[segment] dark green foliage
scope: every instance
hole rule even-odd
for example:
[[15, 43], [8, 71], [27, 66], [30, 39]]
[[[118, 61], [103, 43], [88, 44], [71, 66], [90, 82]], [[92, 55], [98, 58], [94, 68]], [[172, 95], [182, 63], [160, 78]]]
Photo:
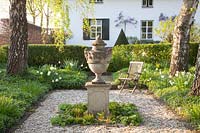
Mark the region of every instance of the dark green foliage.
[[[1, 66], [0, 67], [0, 133], [4, 133], [7, 129], [11, 127], [22, 117], [26, 110], [30, 108], [33, 103], [37, 102], [40, 97], [41, 97], [49, 91], [49, 89], [77, 89], [82, 88], [86, 81], [87, 77], [87, 75], [83, 72], [75, 70], [67, 69], [61, 69], [48, 65], [46, 65], [40, 68], [41, 69], [36, 69], [30, 68], [28, 73], [24, 75], [21, 76], [23, 77], [10, 77], [6, 76], [5, 71], [5, 66], [3, 65]], [[74, 111], [72, 112], [77, 113], [75, 109]], [[50, 72], [50, 74], [47, 73]]]
[[[198, 128], [200, 129], [200, 98], [196, 96], [193, 96], [189, 95], [191, 85], [193, 81], [194, 75], [194, 71], [195, 67], [190, 68], [190, 72], [182, 72], [176, 73], [175, 77], [170, 77], [169, 74], [169, 70], [168, 68], [160, 69], [155, 66], [156, 65], [149, 64], [145, 64], [143, 72], [140, 79], [140, 83], [146, 84], [151, 92], [153, 92], [155, 96], [159, 98], [165, 102], [173, 109], [179, 114], [192, 123]], [[119, 72], [114, 73], [114, 78], [117, 79], [119, 74]]]
[[[62, 51], [59, 51], [59, 48], [52, 44], [40, 44], [36, 45], [36, 44], [34, 45], [29, 45], [28, 50], [28, 62], [29, 66], [41, 66], [47, 64], [55, 64], [59, 65], [58, 62], [64, 63], [64, 60], [70, 59], [71, 60], [76, 60], [80, 63], [78, 64], [82, 64], [86, 65], [86, 63], [84, 55], [84, 49], [87, 47], [83, 46], [78, 46], [66, 45], [64, 46]], [[0, 63], [6, 63], [7, 59], [7, 46], [0, 46]]]
[[[129, 61], [133, 60], [134, 61], [138, 60], [139, 61], [143, 61], [146, 63], [151, 63], [160, 67], [164, 67], [169, 65], [171, 56], [171, 44], [135, 44], [133, 45], [125, 45], [117, 46], [113, 47], [113, 53], [110, 65], [109, 66], [109, 71], [113, 72], [129, 66]], [[87, 65], [84, 55], [84, 51], [83, 53], [85, 47], [81, 46], [74, 46], [68, 45], [64, 46], [64, 50], [63, 52], [59, 52], [55, 45], [30, 45], [29, 48], [29, 66], [41, 66], [45, 64], [52, 64], [61, 65], [68, 60], [72, 60], [77, 61], [79, 66], [82, 64], [84, 69]], [[188, 46], [190, 46], [190, 52], [189, 63], [190, 65], [194, 65], [196, 61], [197, 52], [198, 48], [198, 44], [196, 43], [192, 43]], [[7, 50], [7, 49], [4, 45], [3, 49], [0, 45], [0, 63], [6, 63], [7, 57], [6, 58]], [[60, 64], [58, 63], [60, 60]]]
[[0, 75], [0, 132], [3, 133], [14, 124], [22, 117], [26, 110], [27, 109], [42, 96], [48, 91], [48, 88], [51, 88], [48, 85], [42, 84], [37, 80], [32, 81], [32, 80], [27, 79], [27, 77], [9, 77], [5, 76], [5, 72], [1, 72]]
[[64, 126], [69, 125], [76, 124], [89, 125], [97, 123], [101, 123], [118, 124], [120, 123], [124, 125], [132, 125], [136, 126], [140, 124], [142, 121], [142, 120], [139, 114], [135, 105], [127, 103], [128, 104], [124, 104], [115, 102], [111, 102], [109, 105], [110, 115], [106, 118], [104, 113], [98, 113], [97, 116], [92, 115], [87, 112], [87, 106], [84, 104], [77, 104], [73, 105], [69, 104], [63, 104], [59, 105], [59, 111], [58, 115], [52, 118], [51, 119], [51, 123], [54, 125]]
[[6, 45], [4, 46], [0, 46], [0, 65], [2, 63], [6, 63], [7, 61], [7, 46]]
[[123, 30], [122, 28], [115, 44], [115, 46], [120, 45], [124, 45], [129, 44], [129, 43]]
[[86, 63], [84, 55], [84, 49], [87, 48], [83, 46], [79, 46], [65, 45], [62, 51], [58, 51], [60, 50], [54, 45], [29, 45], [29, 57], [28, 62], [30, 66], [40, 66], [46, 64], [58, 64], [59, 60], [62, 64], [65, 60], [69, 59], [72, 60], [77, 60], [79, 63], [79, 65], [82, 64], [86, 65]]
[[60, 69], [57, 67], [50, 65], [45, 65], [41, 67], [42, 68], [32, 70], [32, 72], [39, 81], [43, 83], [49, 84], [54, 89], [79, 89], [83, 88], [84, 85], [87, 80], [87, 74], [84, 72], [83, 72], [76, 70], [71, 70], [76, 68], [73, 67], [69, 69]]

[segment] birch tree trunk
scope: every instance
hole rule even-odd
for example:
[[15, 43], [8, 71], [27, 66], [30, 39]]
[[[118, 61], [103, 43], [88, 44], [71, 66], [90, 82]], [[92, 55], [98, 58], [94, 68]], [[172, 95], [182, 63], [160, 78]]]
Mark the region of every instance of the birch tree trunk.
[[183, 0], [183, 2], [180, 13], [177, 18], [175, 24], [173, 39], [172, 53], [170, 67], [170, 75], [174, 76], [177, 70], [178, 71], [188, 71], [188, 67], [189, 49], [189, 45], [188, 47], [189, 39], [190, 29], [192, 24], [193, 24], [195, 13], [196, 15], [196, 10], [198, 7], [199, 0]]
[[12, 75], [21, 74], [25, 72], [27, 68], [28, 49], [27, 45], [27, 40], [28, 36], [27, 27], [26, 8], [26, 0], [10, 0], [10, 30], [11, 28], [10, 44], [8, 58], [7, 73], [8, 75]]
[[191, 88], [191, 94], [193, 95], [200, 96], [200, 45], [199, 45], [197, 57], [196, 64], [196, 68], [194, 80]]

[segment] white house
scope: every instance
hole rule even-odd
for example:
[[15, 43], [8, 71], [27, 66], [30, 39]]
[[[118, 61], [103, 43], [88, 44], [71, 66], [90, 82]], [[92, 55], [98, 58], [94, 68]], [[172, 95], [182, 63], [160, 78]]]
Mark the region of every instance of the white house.
[[[136, 37], [141, 40], [152, 40], [156, 41], [161, 39], [153, 34], [153, 29], [158, 26], [159, 22], [159, 18], [161, 14], [167, 17], [178, 15], [182, 4], [182, 0], [95, 0], [94, 13], [91, 15], [84, 19], [89, 19], [90, 23], [91, 31], [89, 35], [85, 35], [82, 28], [83, 24], [83, 19], [79, 11], [74, 10], [70, 10], [70, 18], [71, 24], [70, 28], [73, 34], [72, 38], [66, 44], [84, 44], [89, 46], [94, 39], [96, 35], [100, 35], [105, 41], [109, 46], [113, 46], [116, 41], [122, 27], [124, 26], [115, 27], [116, 23], [115, 21], [119, 15], [121, 11], [125, 17], [132, 17], [137, 21], [137, 25], [127, 24], [125, 35], [128, 36]], [[197, 22], [200, 22], [200, 13], [198, 10], [195, 18]], [[72, 3], [76, 0], [70, 0]], [[95, 22], [91, 19], [96, 19], [96, 22]]]
[[[118, 24], [115, 21], [119, 15], [121, 11], [125, 18], [134, 18], [137, 22], [135, 25], [127, 24], [125, 34], [130, 37], [137, 37], [139, 40], [156, 41], [161, 39], [153, 33], [153, 29], [158, 26], [159, 22], [159, 18], [162, 14], [167, 17], [178, 15], [182, 4], [183, 0], [87, 0], [89, 5], [91, 1], [95, 2], [94, 7], [94, 12], [89, 14], [84, 17], [79, 9], [75, 10], [74, 7], [70, 8], [70, 28], [72, 32], [72, 38], [65, 43], [70, 44], [75, 44], [91, 46], [92, 41], [95, 39], [96, 35], [100, 35], [105, 41], [108, 45], [106, 46], [113, 46], [117, 39], [121, 29], [125, 27], [122, 25], [117, 27], [114, 25]], [[0, 18], [8, 18], [9, 16], [8, 10], [9, 10], [9, 0], [0, 0], [1, 4], [0, 5]], [[91, 31], [90, 34], [84, 34], [83, 28], [83, 20], [89, 20], [90, 27]], [[198, 24], [200, 21], [200, 13], [199, 8], [195, 16], [195, 20]], [[71, 6], [75, 4], [76, 0], [68, 0]], [[28, 19], [30, 23], [32, 20], [32, 18], [28, 13]], [[35, 24], [39, 25], [40, 20], [38, 18]], [[93, 19], [97, 19], [95, 23]]]

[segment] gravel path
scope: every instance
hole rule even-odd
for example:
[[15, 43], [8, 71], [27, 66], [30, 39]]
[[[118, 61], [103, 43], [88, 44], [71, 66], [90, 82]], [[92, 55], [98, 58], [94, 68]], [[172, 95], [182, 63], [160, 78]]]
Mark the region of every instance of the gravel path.
[[144, 92], [137, 92], [137, 90], [134, 94], [128, 93], [123, 93], [119, 94], [119, 91], [115, 90], [110, 91], [110, 101], [127, 102], [134, 103], [138, 107], [139, 111], [144, 118], [144, 122], [141, 126], [135, 127], [124, 127], [126, 126], [119, 127], [115, 127], [103, 125], [97, 126], [79, 126], [79, 125], [64, 127], [66, 128], [52, 126], [50, 123], [50, 118], [56, 115], [58, 105], [62, 103], [78, 103], [82, 102], [87, 103], [87, 91], [83, 90], [64, 90], [60, 91], [56, 91], [49, 95], [41, 104], [35, 111], [14, 133], [83, 133], [105, 133], [109, 132], [118, 133], [124, 132], [127, 133], [131, 132], [132, 133], [148, 133], [153, 132], [160, 133], [188, 133], [193, 132], [186, 128], [187, 123], [180, 121], [176, 115], [169, 110], [163, 105], [157, 101], [150, 95], [148, 95]]

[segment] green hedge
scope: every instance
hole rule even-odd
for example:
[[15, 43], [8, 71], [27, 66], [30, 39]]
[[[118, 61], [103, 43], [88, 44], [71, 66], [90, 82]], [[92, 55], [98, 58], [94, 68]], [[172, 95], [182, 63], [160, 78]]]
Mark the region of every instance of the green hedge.
[[7, 59], [7, 46], [5, 45], [1, 46], [0, 47], [0, 63], [6, 63]]
[[[152, 63], [158, 67], [160, 67], [165, 66], [170, 64], [171, 48], [171, 44], [130, 44], [132, 45], [127, 45], [115, 46], [113, 49], [113, 54], [111, 62], [109, 67], [109, 71], [116, 71], [129, 65], [129, 61], [133, 60], [134, 61], [143, 61], [146, 63]], [[46, 45], [40, 44], [42, 45], [29, 45], [29, 57], [28, 61], [30, 66], [40, 66], [46, 64], [57, 64], [59, 61], [62, 62], [67, 59], [72, 60], [78, 60], [79, 64], [83, 64], [86, 65], [86, 61], [84, 56], [84, 52], [85, 46], [76, 46], [68, 45], [64, 46], [63, 52], [62, 50], [61, 53], [55, 45]], [[193, 43], [189, 45], [190, 47], [190, 51], [189, 64], [194, 65], [196, 60], [196, 57], [198, 49], [198, 44], [194, 43]], [[7, 47], [3, 46], [4, 47], [0, 47], [0, 63], [6, 63], [7, 58], [6, 57], [7, 51]]]
[[[84, 55], [84, 49], [87, 47], [83, 46], [76, 46], [68, 45], [64, 46], [63, 50], [59, 51], [59, 47], [58, 49], [55, 45], [50, 44], [46, 45], [47, 44], [31, 44], [33, 45], [29, 45], [28, 53], [29, 57], [28, 60], [29, 66], [41, 66], [47, 64], [58, 64], [59, 60], [61, 62], [68, 59], [73, 60], [78, 60], [80, 64], [86, 64], [85, 58]], [[7, 46], [0, 46], [0, 63], [6, 63], [7, 57]]]
[[63, 50], [61, 51], [54, 45], [29, 45], [29, 60], [28, 58], [29, 65], [34, 66], [40, 66], [46, 64], [58, 64], [59, 61], [62, 62], [65, 60], [69, 59], [72, 60], [79, 60], [77, 61], [81, 64], [85, 64], [84, 49], [87, 47], [81, 46], [74, 46], [68, 45], [64, 46]]
[[[109, 67], [109, 71], [116, 71], [128, 66], [129, 66], [129, 61], [133, 60], [134, 61], [143, 61], [146, 63], [150, 63], [154, 65], [156, 65], [156, 67], [164, 67], [169, 66], [171, 57], [172, 45], [170, 44], [133, 44], [131, 45], [125, 45], [117, 46], [113, 48], [113, 54], [110, 66]], [[198, 50], [198, 44], [194, 43], [192, 43], [188, 46], [190, 47], [189, 55], [190, 55], [189, 59], [189, 63], [190, 65], [194, 65], [196, 61], [196, 57]]]

